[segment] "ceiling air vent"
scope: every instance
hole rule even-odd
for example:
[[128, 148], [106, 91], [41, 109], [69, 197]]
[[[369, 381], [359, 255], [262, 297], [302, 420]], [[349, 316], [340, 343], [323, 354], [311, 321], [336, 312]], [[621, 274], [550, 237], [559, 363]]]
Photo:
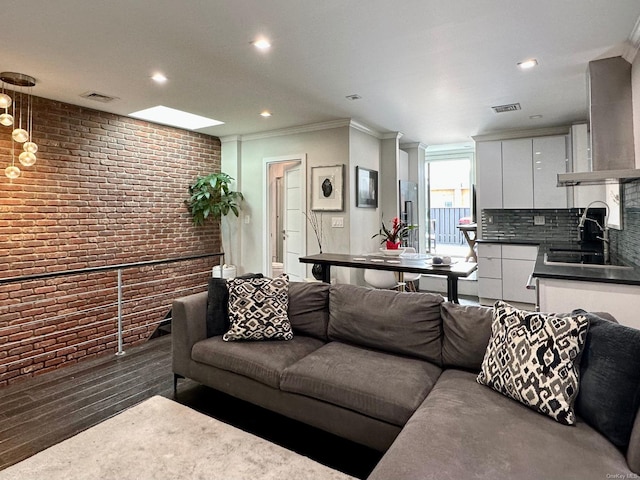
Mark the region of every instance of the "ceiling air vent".
[[110, 96], [96, 92], [93, 92], [89, 91], [91, 92], [86, 92], [80, 95], [81, 97], [103, 103], [108, 103], [112, 101], [116, 100], [119, 98]]
[[494, 110], [495, 113], [501, 113], [514, 111], [521, 110], [521, 107], [519, 103], [512, 103], [514, 104], [509, 104], [490, 107]]

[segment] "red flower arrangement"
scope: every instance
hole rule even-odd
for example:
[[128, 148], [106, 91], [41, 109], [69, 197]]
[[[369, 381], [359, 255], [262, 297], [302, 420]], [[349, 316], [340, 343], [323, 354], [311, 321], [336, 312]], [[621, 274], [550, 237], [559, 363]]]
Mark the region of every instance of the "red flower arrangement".
[[381, 244], [386, 244], [386, 249], [398, 249], [402, 240], [408, 235], [409, 230], [413, 229], [415, 226], [410, 226], [400, 221], [398, 217], [394, 217], [392, 221], [392, 226], [390, 230], [385, 226], [384, 221], [379, 232], [371, 237], [374, 238], [378, 236], [382, 237]]

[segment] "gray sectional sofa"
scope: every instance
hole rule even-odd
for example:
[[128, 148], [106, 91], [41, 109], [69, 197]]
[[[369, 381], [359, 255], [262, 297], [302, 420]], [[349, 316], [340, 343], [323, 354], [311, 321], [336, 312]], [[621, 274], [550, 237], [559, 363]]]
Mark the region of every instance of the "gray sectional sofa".
[[491, 333], [492, 309], [484, 307], [464, 306], [445, 302], [441, 296], [427, 293], [402, 293], [352, 286], [315, 283], [292, 283], [289, 287], [288, 315], [295, 335], [291, 341], [224, 342], [219, 335], [207, 338], [207, 292], [178, 299], [173, 303], [173, 369], [176, 374], [386, 453], [369, 478], [373, 480], [406, 479], [512, 478], [525, 479], [568, 478], [636, 478], [640, 470], [640, 415], [636, 415], [628, 447], [616, 446], [578, 414], [577, 425], [566, 426], [476, 382]]

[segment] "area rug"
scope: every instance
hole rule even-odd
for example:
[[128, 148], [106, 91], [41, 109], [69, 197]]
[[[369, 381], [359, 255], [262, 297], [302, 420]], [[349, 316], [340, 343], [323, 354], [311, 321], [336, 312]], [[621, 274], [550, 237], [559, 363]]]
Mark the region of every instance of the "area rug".
[[77, 435], [0, 472], [0, 480], [80, 480], [148, 480], [200, 479], [205, 480], [266, 479], [350, 479], [354, 478], [291, 451], [214, 419], [163, 397], [155, 396]]

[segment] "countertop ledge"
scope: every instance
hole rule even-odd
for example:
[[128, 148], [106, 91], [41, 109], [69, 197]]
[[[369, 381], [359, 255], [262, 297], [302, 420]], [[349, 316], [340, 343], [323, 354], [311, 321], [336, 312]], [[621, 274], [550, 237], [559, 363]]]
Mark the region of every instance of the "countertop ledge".
[[544, 263], [544, 255], [549, 247], [554, 246], [555, 248], [559, 244], [540, 244], [540, 247], [533, 273], [533, 277], [591, 282], [636, 285], [640, 285], [640, 267], [633, 266], [629, 269], [581, 266], [549, 265]]

